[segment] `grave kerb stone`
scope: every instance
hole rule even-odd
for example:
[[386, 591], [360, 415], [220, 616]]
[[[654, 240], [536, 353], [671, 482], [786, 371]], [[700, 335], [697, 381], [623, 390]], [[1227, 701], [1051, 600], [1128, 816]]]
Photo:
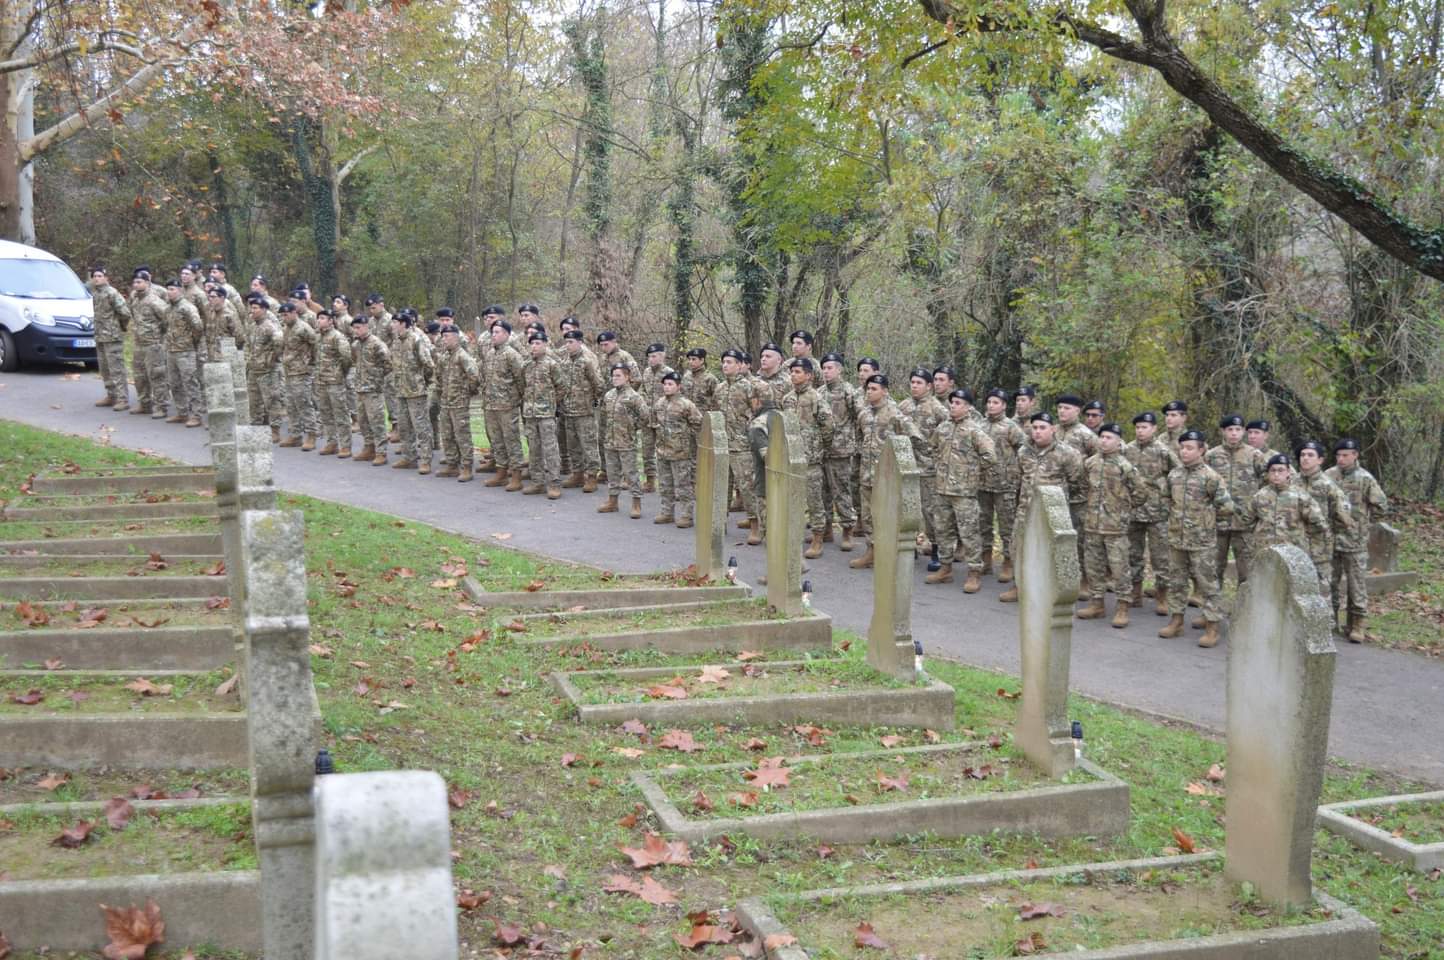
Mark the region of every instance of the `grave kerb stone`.
[[801, 597], [803, 535], [805, 530], [807, 463], [802, 441], [800, 423], [795, 412], [772, 410], [767, 413], [768, 445], [766, 460], [766, 518], [767, 599], [770, 606], [786, 616], [799, 615], [803, 609]]
[[724, 543], [727, 514], [728, 461], [727, 440], [724, 415], [714, 411], [705, 414], [699, 437], [696, 475], [695, 536], [697, 577], [721, 580], [725, 572]]
[[238, 349], [233, 338], [225, 337], [220, 339], [221, 360], [231, 368], [234, 399], [233, 406], [239, 424], [250, 424], [249, 394], [247, 386], [246, 361], [244, 352]]
[[1058, 486], [1037, 486], [1015, 537], [1015, 570], [1019, 591], [1019, 633], [1022, 693], [1014, 739], [1032, 763], [1053, 778], [1061, 777], [1076, 765], [1066, 704], [1069, 690], [1073, 605], [1077, 598], [1080, 581], [1076, 547], [1077, 535], [1071, 524], [1066, 495]]
[[917, 533], [922, 525], [920, 474], [908, 437], [891, 436], [883, 447], [874, 474], [871, 509], [874, 522], [873, 610], [868, 632], [866, 663], [885, 674], [908, 681], [916, 679], [914, 647], [911, 631], [911, 609], [913, 582], [913, 557]]

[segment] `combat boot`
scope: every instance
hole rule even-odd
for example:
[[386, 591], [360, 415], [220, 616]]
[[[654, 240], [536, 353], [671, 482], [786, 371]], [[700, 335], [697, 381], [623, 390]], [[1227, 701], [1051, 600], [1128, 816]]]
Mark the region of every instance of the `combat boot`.
[[163, 407], [157, 407], [151, 414], [152, 419], [167, 421], [167, 415]]
[[1182, 614], [1172, 614], [1169, 621], [1163, 628], [1159, 630], [1157, 635], [1161, 638], [1170, 639], [1178, 637], [1182, 634], [1184, 626], [1184, 619]]
[[184, 425], [188, 428], [197, 428], [203, 425], [201, 418], [196, 415], [192, 415], [185, 421]]
[[1128, 611], [1131, 604], [1129, 600], [1119, 598], [1115, 609], [1115, 613], [1111, 622], [1112, 627], [1121, 629], [1127, 627], [1129, 623]]
[[391, 464], [392, 469], [404, 470], [415, 468], [415, 463], [408, 457], [403, 455], [401, 458]]
[[[300, 447], [302, 443], [302, 439], [300, 435], [290, 435], [278, 445], [283, 448], [293, 448]], [[174, 418], [171, 419], [166, 422], [173, 422]]]
[[508, 471], [496, 467], [495, 475], [484, 483], [484, 487], [503, 487], [507, 485], [509, 479], [509, 475]]
[[693, 517], [689, 514], [680, 517], [676, 522], [677, 528], [682, 529], [692, 528], [694, 524], [693, 521]]
[[107, 395], [101, 399], [94, 402], [94, 407], [110, 407], [114, 406], [114, 399], [108, 395]]
[[499, 468], [496, 463], [490, 460], [483, 460], [478, 465], [475, 472], [480, 473], [497, 473]]
[[1141, 607], [1143, 604], [1143, 585], [1141, 581], [1132, 582], [1132, 593], [1128, 600], [1129, 605], [1135, 607]]
[[874, 550], [873, 546], [870, 542], [866, 547], [865, 551], [860, 557], [852, 559], [848, 564], [851, 569], [867, 569], [872, 567], [874, 562]]
[[314, 450], [316, 446], [316, 439], [314, 435], [307, 434], [304, 438], [301, 448], [302, 452], [310, 452]]
[[1014, 580], [1013, 566], [1011, 557], [1005, 556], [998, 574], [997, 579], [999, 583], [1010, 583]]
[[545, 486], [540, 482], [534, 482], [526, 485], [521, 491], [523, 495], [540, 495], [546, 492]]
[[821, 555], [823, 548], [824, 538], [821, 532], [815, 532], [812, 533], [810, 542], [803, 555], [805, 558], [814, 559]]
[[660, 513], [654, 518], [653, 523], [658, 525], [663, 524], [675, 524], [676, 520], [675, 515], [670, 511]]
[[642, 501], [640, 497], [633, 497], [631, 501], [631, 508], [629, 514], [629, 518], [634, 519], [641, 519]]
[[1013, 585], [999, 596], [999, 602], [1008, 603], [1014, 603], [1018, 601], [1019, 597], [1019, 592], [1017, 586]]
[[1105, 614], [1105, 608], [1102, 599], [1091, 599], [1086, 607], [1076, 612], [1076, 618], [1082, 620], [1088, 620], [1102, 618]]
[[118, 413], [122, 413], [126, 412], [130, 409], [128, 403], [123, 400], [116, 403], [113, 407], [113, 412]]
[[164, 422], [174, 424], [183, 424], [186, 420], [185, 416], [177, 412], [176, 414], [164, 418]]
[[1356, 615], [1350, 611], [1348, 618], [1347, 638], [1350, 643], [1361, 644], [1365, 641], [1365, 631], [1366, 617], [1363, 615]]
[[371, 462], [371, 466], [386, 466], [388, 459], [385, 449], [381, 449], [376, 452], [374, 457]]
[[375, 446], [371, 443], [367, 442], [356, 456], [355, 459], [357, 463], [362, 463], [369, 464], [376, 454]]
[[561, 487], [567, 489], [577, 488], [583, 486], [584, 478], [582, 472], [573, 472], [568, 478], [561, 483]]
[[397, 444], [401, 442], [401, 438], [398, 431], [396, 429], [392, 429], [387, 436], [387, 442], [390, 444]]
[[336, 455], [338, 451], [338, 446], [334, 441], [327, 444], [319, 451], [318, 456], [332, 456]]
[[741, 512], [744, 508], [740, 494], [740, 492], [734, 494], [727, 512], [731, 513], [736, 512]]
[[548, 485], [546, 489], [546, 495], [549, 500], [558, 500], [562, 495], [562, 491], [560, 486], [556, 485]]
[[138, 405], [129, 411], [131, 415], [148, 415], [152, 412], [150, 407], [142, 405]]
[[594, 493], [597, 488], [597, 479], [595, 474], [585, 474], [582, 492], [586, 494]]
[[751, 521], [750, 517], [745, 516], [737, 522], [737, 529], [742, 530], [746, 530], [750, 528]]
[[842, 530], [841, 539], [839, 543], [839, 550], [843, 552], [851, 552], [854, 548], [854, 540], [853, 542], [854, 531], [854, 527], [843, 525]]
[[271, 442], [274, 444], [281, 444], [281, 439], [280, 428], [274, 425], [271, 429]]
[[459, 478], [459, 470], [457, 465], [449, 463], [443, 463], [441, 469], [436, 472], [435, 476], [438, 478]]
[[1168, 616], [1168, 606], [1167, 602], [1168, 594], [1168, 587], [1160, 583], [1155, 586], [1155, 614], [1159, 616]]
[[829, 543], [834, 542], [834, 528], [833, 524], [829, 522], [826, 527], [823, 533], [822, 540], [823, 543]]
[[[983, 552], [981, 574], [986, 575], [994, 573], [993, 562], [993, 551], [989, 549]], [[958, 549], [961, 550], [961, 544]]]
[[348, 459], [352, 457], [352, 450], [351, 446], [348, 442], [346, 445], [339, 447], [336, 454], [338, 459]]
[[747, 529], [749, 530], [748, 536], [746, 541], [747, 545], [755, 546], [761, 544], [761, 521], [757, 518], [749, 518]]
[[607, 501], [597, 507], [597, 513], [613, 513], [618, 512], [618, 497], [612, 494], [608, 494]]
[[1219, 637], [1219, 621], [1208, 621], [1204, 634], [1199, 638], [1197, 646], [1205, 648], [1211, 648], [1217, 645]]
[[642, 489], [644, 493], [651, 493], [655, 492], [656, 485], [655, 482], [655, 478], [648, 476], [643, 484]]
[[981, 571], [976, 569], [970, 568], [963, 587], [963, 592], [969, 594], [977, 593], [981, 587]]
[[952, 561], [941, 563], [938, 570], [929, 574], [924, 578], [924, 582], [928, 584], [940, 584], [953, 582]]
[[1207, 622], [1201, 614], [1195, 617], [1192, 622], [1192, 627], [1195, 629], [1201, 629], [1206, 626]]
[[462, 464], [459, 469], [452, 469], [459, 483], [470, 482], [473, 478], [473, 471], [470, 464]]
[[510, 471], [509, 479], [504, 489], [504, 492], [516, 492], [522, 490], [523, 486], [523, 478], [522, 469], [515, 468]]
[[[432, 472], [432, 461], [430, 455], [427, 458], [419, 462], [418, 471], [419, 475], [430, 475]], [[468, 464], [467, 470], [468, 480], [470, 477], [470, 468]]]

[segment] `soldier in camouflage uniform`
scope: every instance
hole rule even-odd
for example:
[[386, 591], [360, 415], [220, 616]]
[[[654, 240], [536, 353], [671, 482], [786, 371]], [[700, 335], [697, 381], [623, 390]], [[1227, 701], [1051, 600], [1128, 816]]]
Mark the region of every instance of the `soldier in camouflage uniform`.
[[[1084, 493], [1083, 456], [1074, 445], [1061, 442], [1057, 437], [1054, 416], [1042, 411], [1030, 415], [1028, 429], [1031, 440], [1019, 450], [1020, 485], [1014, 532], [1015, 551], [1020, 542], [1018, 525], [1026, 522], [1027, 511], [1036, 489], [1042, 486], [1055, 486], [1060, 488], [1070, 502]], [[999, 596], [999, 602], [1009, 603], [1018, 601], [1018, 588], [1016, 582]]]
[[[351, 322], [353, 317], [350, 313], [350, 297], [339, 293], [332, 297], [333, 326], [346, 338], [349, 351], [353, 340], [353, 327]], [[348, 370], [346, 383], [348, 388], [346, 394], [348, 405], [347, 409], [352, 422], [352, 433], [358, 425], [357, 402], [355, 388], [355, 372], [354, 367]]]
[[630, 490], [632, 499], [629, 516], [633, 519], [641, 518], [642, 490], [638, 472], [636, 450], [638, 431], [647, 417], [646, 402], [631, 386], [630, 368], [626, 363], [618, 362], [611, 367], [610, 373], [613, 387], [602, 400], [607, 432], [603, 437], [608, 485], [608, 500], [597, 507], [597, 512], [606, 513], [617, 512], [619, 496], [624, 486]]
[[279, 311], [280, 302], [270, 295], [267, 279], [263, 275], [257, 274], [250, 279], [250, 292], [260, 294], [263, 298], [268, 312], [275, 314]]
[[1257, 449], [1264, 455], [1266, 461], [1281, 453], [1270, 446], [1271, 423], [1265, 419], [1250, 420], [1246, 425], [1245, 441], [1248, 445]]
[[832, 518], [835, 514], [842, 528], [839, 549], [849, 553], [853, 548], [853, 536], [857, 521], [855, 506], [854, 466], [858, 445], [858, 420], [865, 402], [861, 390], [844, 379], [844, 359], [839, 353], [829, 353], [824, 356], [822, 363], [823, 385], [820, 391], [830, 407], [832, 435], [826, 447], [823, 475], [824, 487], [824, 543], [832, 540]]
[[783, 350], [776, 344], [770, 342], [763, 345], [759, 353], [759, 364], [757, 373], [753, 375], [756, 382], [769, 391], [774, 407], [781, 410], [788, 395], [793, 392], [792, 380], [784, 364]]
[[238, 343], [244, 343], [241, 333], [239, 316], [227, 297], [224, 288], [218, 285], [211, 284], [206, 287], [207, 308], [203, 315], [205, 352], [205, 362], [221, 362], [222, 358], [220, 343], [223, 338], [231, 338]]
[[508, 493], [522, 490], [522, 468], [524, 457], [516, 415], [522, 400], [522, 377], [524, 360], [510, 343], [511, 324], [500, 317], [494, 319], [490, 329], [490, 341], [482, 346], [479, 361], [486, 430], [498, 474], [485, 484], [489, 487], [504, 487]]
[[105, 267], [97, 266], [91, 272], [90, 289], [92, 296], [97, 362], [107, 395], [94, 403], [98, 407], [112, 407], [117, 413], [128, 410], [129, 389], [124, 354], [124, 335], [131, 318], [130, 307], [124, 296], [110, 284]]
[[658, 485], [661, 501], [659, 511], [653, 522], [657, 524], [675, 524], [680, 528], [690, 528], [693, 524], [695, 501], [695, 470], [698, 438], [704, 414], [693, 402], [682, 394], [681, 377], [675, 370], [662, 375], [663, 396], [654, 406], [653, 419], [656, 424], [656, 450], [659, 467]]
[[[854, 456], [851, 474], [851, 484], [853, 495], [853, 511], [858, 520], [858, 525], [854, 527], [854, 537], [862, 536], [861, 523], [863, 507], [861, 488], [861, 427], [859, 422], [857, 433], [857, 452]], [[875, 358], [865, 356], [857, 362], [855, 370], [855, 383], [860, 400], [859, 413], [866, 404], [866, 383], [871, 376], [882, 372], [880, 361]]]
[[470, 402], [479, 385], [480, 371], [478, 364], [468, 351], [462, 348], [459, 331], [448, 316], [440, 328], [440, 349], [436, 361], [435, 387], [439, 401], [438, 432], [442, 454], [442, 468], [437, 472], [438, 477], [455, 478], [460, 482], [469, 482], [473, 477], [473, 446], [470, 416]]
[[1185, 401], [1179, 400], [1171, 400], [1163, 406], [1165, 432], [1164, 441], [1176, 458], [1179, 454], [1179, 439], [1183, 432], [1187, 431], [1188, 407]]
[[[1353, 643], [1363, 643], [1367, 613], [1367, 586], [1366, 582], [1369, 538], [1374, 520], [1388, 510], [1388, 500], [1381, 486], [1371, 473], [1358, 464], [1359, 443], [1351, 438], [1342, 438], [1334, 445], [1335, 465], [1326, 471], [1326, 476], [1340, 488], [1350, 500], [1353, 526], [1335, 538], [1331, 579], [1333, 608], [1336, 622], [1339, 605], [1347, 601], [1347, 639]], [[1341, 579], [1344, 584], [1344, 593], [1339, 592]]]
[[[1085, 459], [1098, 451], [1097, 436], [1079, 419], [1084, 402], [1077, 395], [1063, 395], [1056, 400], [1056, 423], [1055, 436], [1058, 442], [1073, 445]], [[1088, 587], [1086, 572], [1085, 554], [1086, 534], [1082, 520], [1083, 506], [1081, 490], [1069, 500], [1070, 517], [1076, 533], [1079, 567], [1084, 573], [1081, 588], [1086, 591]]]
[[336, 328], [332, 311], [322, 310], [317, 317], [319, 330], [316, 351], [316, 378], [319, 401], [318, 417], [320, 430], [326, 441], [318, 455], [325, 456], [337, 455], [342, 458], [350, 458], [352, 443], [351, 420], [349, 410], [347, 376], [352, 366], [352, 351], [349, 339]]
[[272, 443], [280, 444], [281, 406], [279, 396], [281, 389], [279, 369], [284, 334], [277, 318], [268, 308], [264, 294], [253, 292], [246, 297], [250, 324], [246, 348], [247, 389], [253, 425], [270, 425]]
[[989, 430], [974, 414], [972, 391], [965, 388], [953, 390], [948, 399], [948, 418], [936, 427], [931, 438], [936, 488], [933, 529], [938, 538], [939, 569], [925, 577], [925, 583], [951, 583], [954, 558], [960, 554], [968, 569], [963, 591], [970, 594], [980, 590], [983, 567], [983, 549], [980, 533], [978, 494], [983, 474], [998, 463], [996, 448]]
[[1164, 639], [1180, 636], [1184, 626], [1183, 614], [1192, 584], [1201, 598], [1205, 633], [1198, 642], [1200, 647], [1212, 647], [1217, 643], [1220, 612], [1216, 558], [1218, 531], [1221, 520], [1227, 522], [1235, 512], [1235, 505], [1225, 481], [1204, 460], [1204, 435], [1198, 430], [1186, 430], [1179, 436], [1179, 454], [1181, 465], [1171, 470], [1166, 480], [1169, 505], [1170, 581], [1168, 599], [1170, 622], [1157, 633]]
[[[388, 357], [391, 351], [393, 337], [392, 326], [393, 317], [387, 308], [383, 296], [378, 293], [371, 293], [364, 299], [363, 310], [369, 321], [368, 328], [372, 334], [387, 349]], [[380, 394], [391, 425], [387, 435], [388, 442], [397, 443], [401, 440], [398, 429], [399, 419], [399, 410], [392, 380], [392, 374], [388, 371]]]
[[1328, 522], [1326, 530], [1309, 538], [1308, 552], [1319, 576], [1321, 596], [1331, 597], [1333, 551], [1336, 537], [1348, 535], [1353, 525], [1352, 505], [1347, 495], [1325, 475], [1323, 468], [1325, 449], [1319, 442], [1311, 440], [1300, 445], [1296, 453], [1299, 469], [1296, 481], [1299, 487], [1310, 494]]
[[560, 422], [573, 473], [562, 484], [563, 488], [581, 487], [584, 493], [593, 493], [597, 487], [597, 478], [601, 470], [596, 411], [607, 388], [595, 354], [586, 346], [582, 331], [574, 327], [563, 332], [564, 349], [561, 358], [566, 385], [560, 408]]
[[[630, 353], [621, 347], [614, 331], [602, 331], [597, 335], [596, 340], [600, 356], [598, 361], [605, 380], [610, 381], [610, 368], [619, 362], [628, 368], [629, 382], [635, 390], [637, 384], [641, 383], [642, 371]], [[599, 437], [604, 440], [608, 433], [606, 421], [606, 407], [604, 403], [599, 409]], [[602, 475], [607, 475], [604, 461]]]
[[751, 378], [745, 375], [741, 350], [730, 349], [724, 352], [722, 360], [723, 379], [718, 385], [716, 394], [719, 410], [723, 413], [727, 432], [729, 468], [733, 485], [741, 497], [749, 526], [748, 544], [757, 546], [761, 541], [760, 511], [756, 496], [756, 487], [747, 434], [752, 417], [752, 398], [759, 388]]
[[1145, 560], [1151, 565], [1154, 577], [1155, 614], [1162, 616], [1168, 615], [1167, 595], [1169, 578], [1168, 505], [1165, 495], [1167, 475], [1181, 463], [1171, 447], [1156, 435], [1158, 417], [1149, 410], [1133, 417], [1135, 439], [1124, 447], [1124, 455], [1138, 471], [1142, 480], [1143, 499], [1135, 506], [1128, 528], [1129, 554], [1132, 593], [1129, 602], [1132, 607], [1142, 607]]
[[354, 462], [383, 465], [387, 462], [386, 447], [388, 440], [385, 416], [385, 389], [391, 365], [390, 352], [382, 340], [370, 331], [370, 319], [366, 314], [352, 319], [352, 367], [357, 397], [359, 426], [364, 445]]
[[[440, 424], [440, 402], [436, 379], [436, 372], [433, 368], [427, 379], [427, 415], [435, 442], [439, 449]], [[438, 358], [441, 338], [441, 323], [434, 319], [425, 324], [424, 333], [432, 349], [433, 359]]]
[[825, 532], [829, 524], [823, 494], [824, 461], [833, 432], [831, 406], [814, 386], [815, 362], [807, 357], [791, 359], [789, 376], [793, 389], [783, 400], [782, 410], [795, 410], [799, 421], [808, 467], [806, 488], [808, 519], [812, 537], [803, 555], [809, 559], [818, 557], [822, 553]]
[[560, 362], [549, 354], [549, 338], [544, 330], [534, 330], [527, 341], [530, 355], [523, 368], [523, 393], [522, 412], [530, 454], [530, 485], [523, 490], [524, 495], [546, 494], [549, 499], [558, 499], [561, 495], [561, 469], [557, 418], [562, 400], [567, 391], [566, 375]]
[[1083, 474], [1085, 491], [1084, 528], [1088, 534], [1086, 560], [1090, 602], [1075, 615], [1080, 619], [1100, 619], [1105, 613], [1104, 594], [1111, 585], [1117, 598], [1112, 627], [1126, 628], [1131, 597], [1126, 590], [1130, 575], [1128, 535], [1134, 508], [1144, 501], [1146, 481], [1122, 451], [1122, 431], [1118, 424], [1110, 422], [1100, 425], [1097, 434], [1099, 451], [1084, 462]]
[[849, 567], [855, 569], [872, 568], [874, 561], [874, 544], [872, 538], [872, 493], [875, 473], [884, 444], [891, 435], [905, 436], [910, 439], [915, 459], [920, 461], [926, 454], [923, 449], [927, 444], [914, 421], [902, 413], [898, 405], [888, 394], [889, 381], [886, 375], [878, 373], [870, 376], [865, 389], [865, 403], [859, 418], [860, 448], [860, 493], [861, 509], [859, 527], [866, 540], [864, 555], [849, 561]]
[[314, 379], [315, 357], [319, 337], [315, 329], [301, 317], [295, 302], [287, 301], [280, 306], [280, 314], [284, 327], [284, 344], [282, 354], [282, 369], [285, 376], [286, 405], [290, 436], [279, 446], [284, 447], [300, 447], [305, 451], [313, 450], [319, 428], [319, 420], [314, 401], [315, 394]]
[[179, 279], [171, 279], [166, 286], [167, 305], [165, 311], [165, 345], [167, 357], [167, 379], [171, 387], [174, 414], [166, 419], [167, 423], [183, 423], [188, 427], [201, 427], [199, 398], [192, 392], [197, 361], [197, 349], [202, 345], [203, 325], [199, 312], [185, 294]]
[[983, 467], [978, 492], [980, 542], [982, 546], [982, 574], [991, 574], [995, 539], [1001, 539], [1002, 561], [997, 578], [999, 583], [1010, 583], [1013, 578], [1013, 560], [1012, 547], [1020, 472], [1018, 457], [1020, 451], [1028, 442], [1027, 432], [1013, 419], [1007, 416], [1007, 391], [994, 387], [988, 392], [985, 404], [983, 426], [992, 440], [995, 456], [994, 462]]
[[1031, 433], [1031, 419], [1034, 413], [1039, 412], [1035, 387], [1024, 385], [1014, 392], [1014, 410], [1013, 419], [1027, 432]]
[[641, 451], [645, 478], [643, 492], [653, 492], [656, 487], [656, 475], [657, 467], [655, 409], [657, 403], [663, 396], [661, 377], [674, 370], [666, 363], [666, 347], [657, 341], [647, 347], [645, 356], [646, 364], [638, 389], [648, 405], [648, 421], [641, 430]]
[[[1082, 420], [1084, 425], [1097, 436], [1104, 421], [1106, 413], [1106, 406], [1099, 400], [1093, 399], [1084, 404], [1082, 411]], [[1101, 436], [1099, 440], [1101, 445]]]
[[682, 393], [704, 413], [717, 410], [715, 395], [719, 379], [706, 368], [707, 354], [706, 348], [695, 347], [686, 352], [686, 370], [682, 373], [681, 386]]
[[924, 441], [922, 456], [918, 458], [919, 482], [925, 536], [929, 545], [936, 546], [938, 534], [932, 521], [937, 512], [936, 493], [936, 472], [932, 455], [932, 438], [937, 426], [948, 418], [948, 410], [932, 393], [933, 372], [919, 367], [911, 372], [909, 379], [909, 397], [898, 405], [901, 413], [912, 420]]
[[1261, 452], [1243, 442], [1245, 431], [1243, 417], [1231, 413], [1220, 420], [1222, 442], [1206, 451], [1205, 461], [1223, 480], [1233, 501], [1239, 508], [1218, 528], [1216, 578], [1222, 583], [1230, 552], [1234, 555], [1238, 584], [1247, 581], [1249, 552], [1248, 528], [1242, 515], [1242, 506], [1248, 503], [1265, 479], [1268, 461]]
[[246, 303], [235, 287], [228, 282], [226, 265], [218, 260], [210, 265], [208, 275], [210, 282], [223, 290], [226, 300], [231, 304], [239, 321], [243, 322], [247, 314]]
[[133, 278], [129, 304], [132, 319], [131, 330], [133, 341], [132, 366], [136, 383], [137, 403], [129, 412], [133, 415], [149, 414], [156, 418], [164, 418], [166, 405], [169, 401], [169, 389], [166, 377], [166, 360], [164, 344], [166, 302], [163, 296], [153, 286], [148, 268], [136, 268]]
[[435, 366], [430, 341], [416, 328], [417, 312], [406, 307], [393, 318], [393, 335], [391, 352], [393, 389], [397, 398], [398, 424], [401, 437], [400, 458], [392, 465], [392, 469], [417, 469], [420, 475], [431, 473], [434, 445], [427, 405], [427, 385]]
[[1327, 520], [1312, 496], [1300, 486], [1293, 484], [1289, 459], [1284, 454], [1274, 454], [1267, 463], [1266, 483], [1250, 499], [1240, 512], [1251, 531], [1251, 542], [1256, 550], [1275, 545], [1292, 545], [1308, 553], [1311, 540], [1321, 537], [1328, 532]]
[[[935, 397], [946, 409], [949, 405], [952, 392], [957, 388], [957, 374], [953, 367], [945, 365], [935, 369], [932, 374], [932, 391]], [[976, 408], [970, 403], [971, 415], [976, 418], [977, 414]]]

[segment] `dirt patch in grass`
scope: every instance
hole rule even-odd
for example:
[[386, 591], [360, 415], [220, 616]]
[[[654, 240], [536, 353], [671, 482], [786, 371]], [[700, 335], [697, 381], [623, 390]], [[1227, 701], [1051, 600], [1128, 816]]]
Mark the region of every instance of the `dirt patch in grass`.
[[[180, 604], [173, 602], [149, 602], [143, 599], [114, 602], [94, 601], [90, 602], [72, 601], [42, 606], [34, 605], [28, 614], [21, 611], [18, 602], [0, 603], [0, 632], [9, 631], [94, 629], [101, 632], [114, 629], [141, 630], [182, 626], [220, 626], [230, 622], [232, 610], [225, 598], [217, 598], [215, 602], [203, 601], [191, 604]], [[37, 621], [33, 610], [42, 608], [49, 619], [42, 623]], [[218, 577], [218, 586], [224, 586], [225, 581]]]
[[[243, 708], [237, 693], [217, 697], [215, 689], [230, 679], [229, 672], [213, 671], [208, 673], [147, 677], [139, 675], [113, 679], [88, 679], [84, 673], [70, 676], [63, 670], [55, 670], [39, 676], [7, 677], [0, 683], [0, 715], [56, 714], [64, 717], [134, 713], [195, 714], [235, 714]], [[27, 702], [38, 695], [42, 699], [34, 703]]]
[[584, 704], [633, 703], [688, 699], [712, 699], [826, 692], [863, 689], [902, 689], [910, 685], [877, 672], [858, 659], [840, 658], [803, 663], [715, 665], [698, 668], [682, 668], [672, 677], [659, 676], [642, 679], [611, 672], [569, 675], [569, 679], [578, 689]]
[[1348, 815], [1403, 840], [1420, 845], [1444, 843], [1444, 801], [1422, 801], [1411, 803], [1402, 803], [1350, 811]]
[[115, 796], [156, 799], [173, 798], [193, 789], [200, 797], [247, 796], [249, 789], [249, 772], [243, 769], [190, 771], [182, 770], [139, 770], [104, 768], [70, 771], [33, 767], [0, 769], [0, 806], [62, 802], [105, 801]]

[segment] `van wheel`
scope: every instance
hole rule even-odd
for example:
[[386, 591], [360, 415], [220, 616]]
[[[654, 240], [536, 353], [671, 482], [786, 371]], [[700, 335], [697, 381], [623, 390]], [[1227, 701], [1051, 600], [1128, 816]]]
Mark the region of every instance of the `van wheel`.
[[0, 372], [12, 372], [18, 369], [18, 358], [13, 337], [8, 330], [0, 328]]

